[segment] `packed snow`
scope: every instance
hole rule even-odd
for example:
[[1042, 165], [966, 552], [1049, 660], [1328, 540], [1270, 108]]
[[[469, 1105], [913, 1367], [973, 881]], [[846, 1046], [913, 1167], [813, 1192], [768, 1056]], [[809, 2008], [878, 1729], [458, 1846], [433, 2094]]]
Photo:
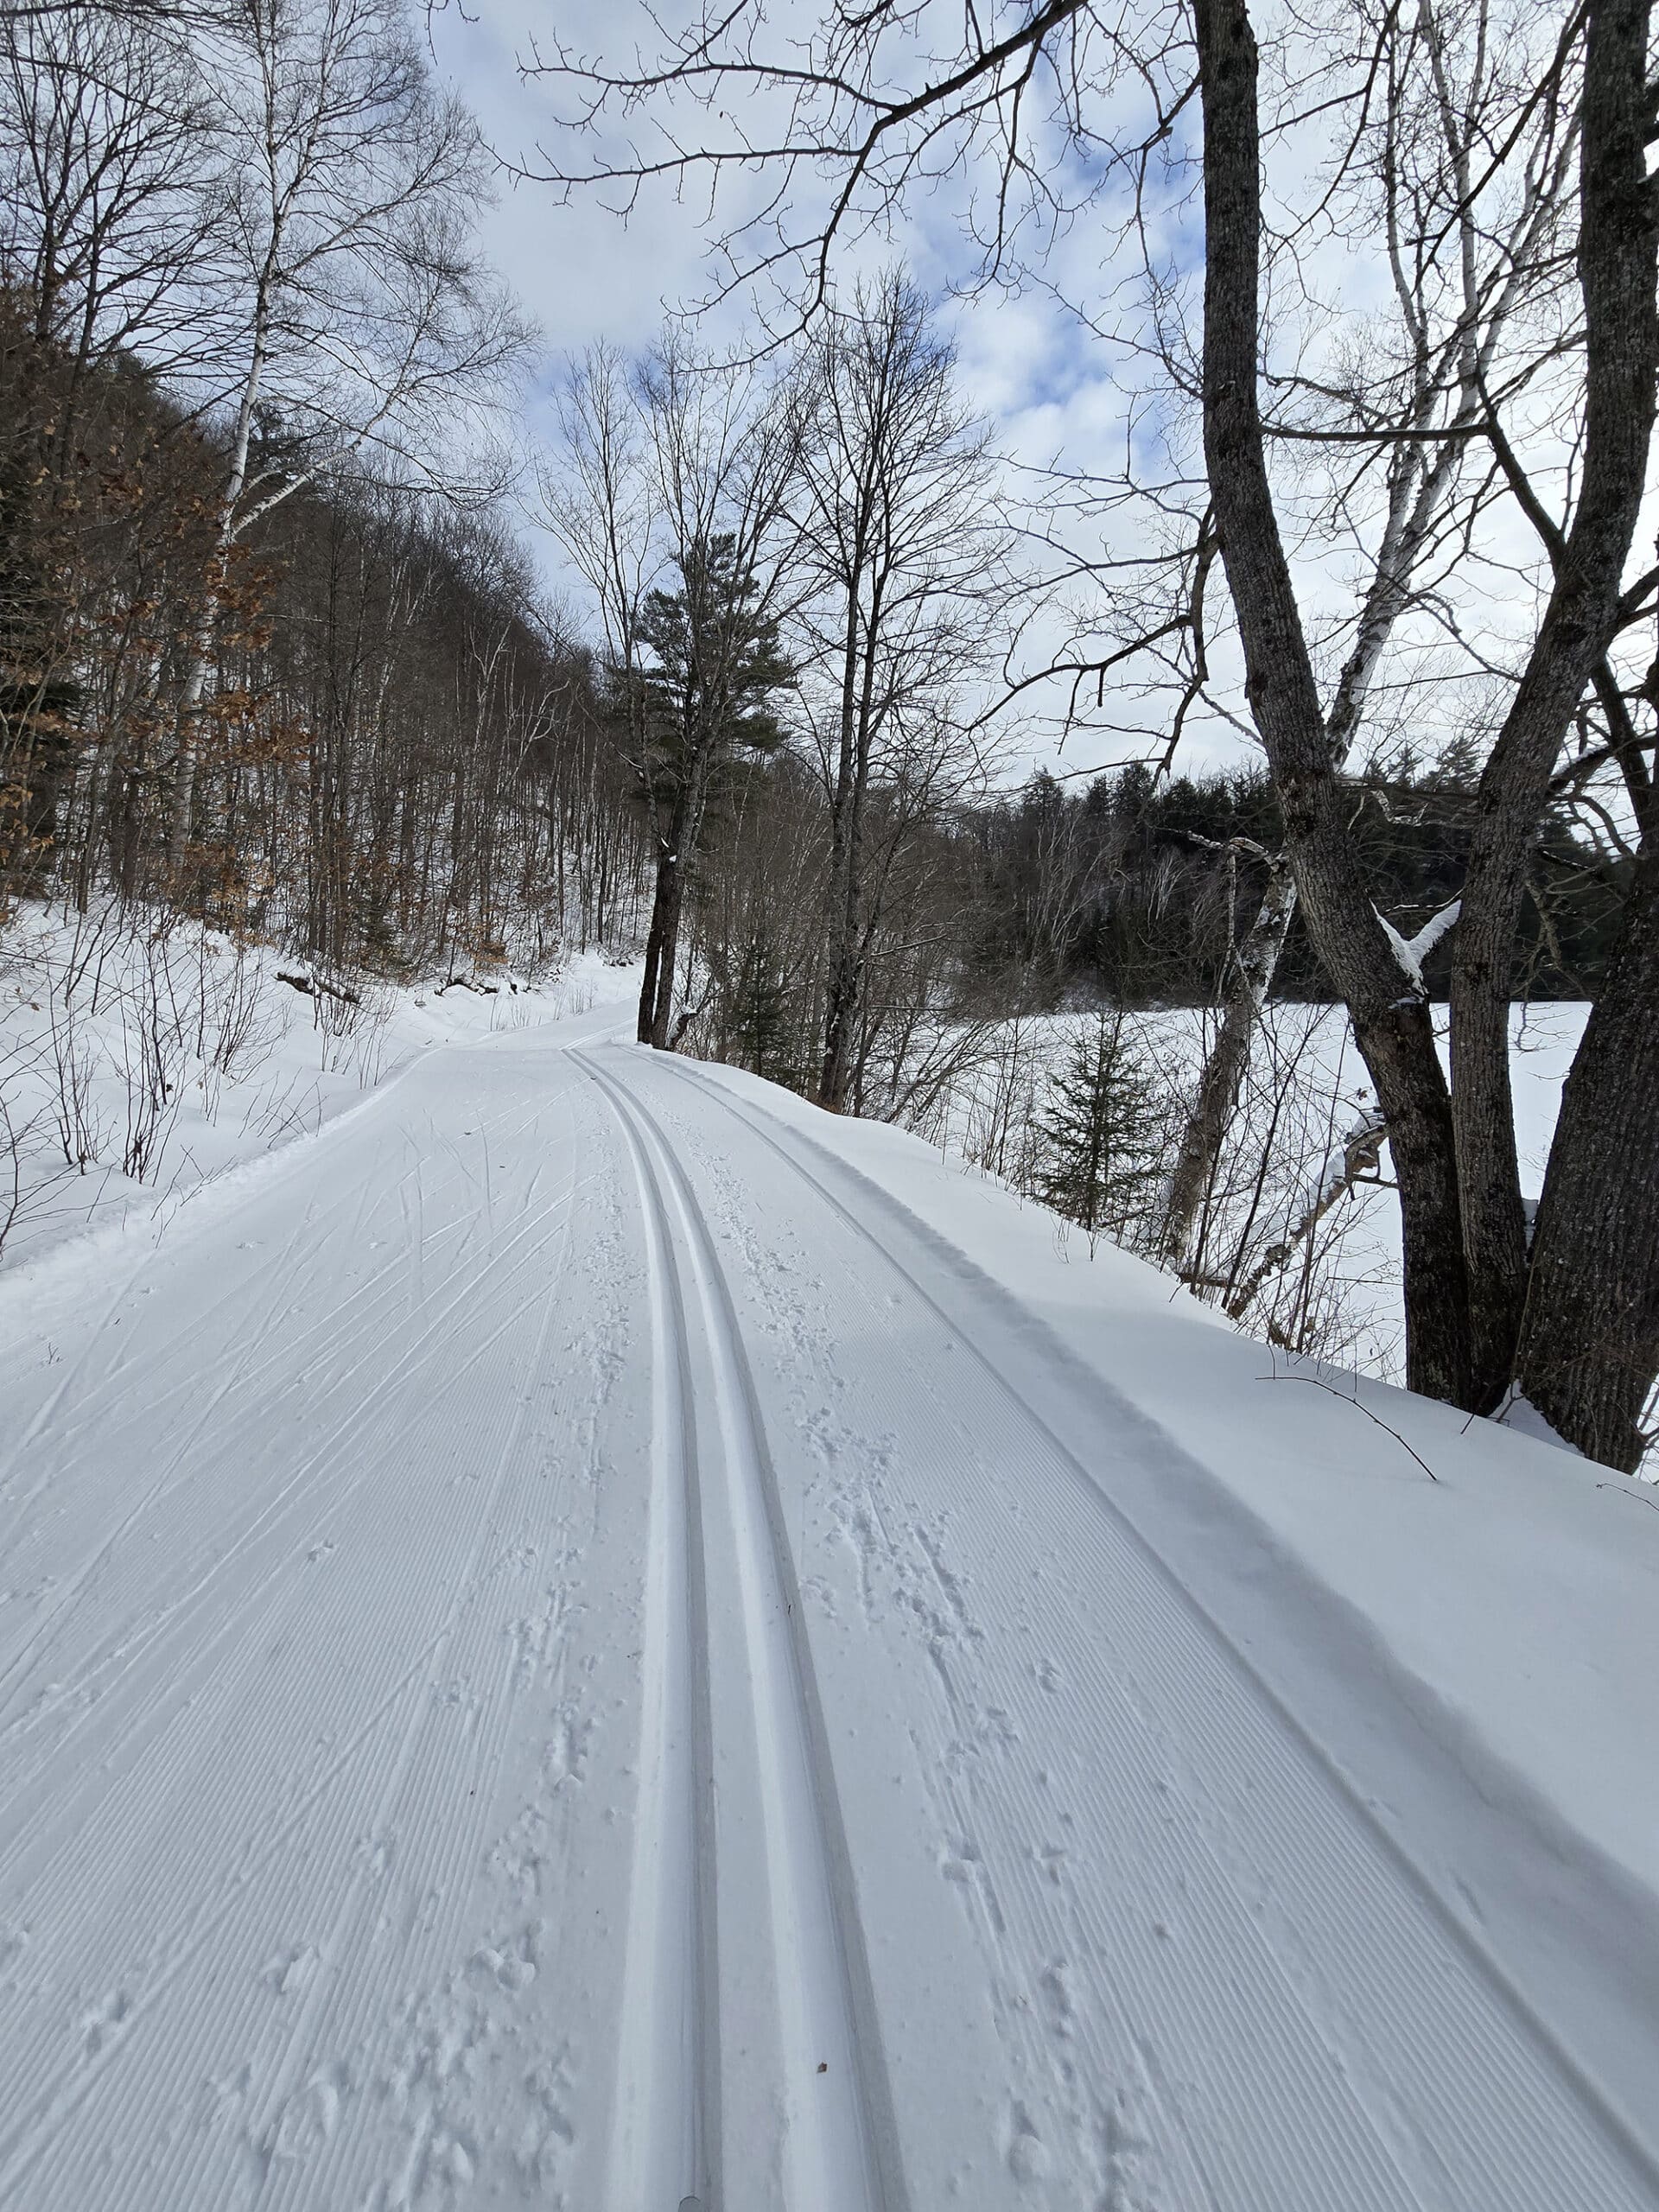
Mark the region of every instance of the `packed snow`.
[[1659, 2204], [1659, 1727], [1651, 1699], [1659, 1519], [1649, 1492], [1528, 1438], [1252, 1344], [1128, 1256], [1059, 1236], [1054, 1220], [898, 1129], [836, 1120], [757, 1080], [632, 1046], [617, 1006], [430, 1046], [315, 1134], [0, 1275], [5, 1550], [0, 1598], [0, 2202], [25, 2212], [563, 2205], [574, 2212], [1618, 2212]]
[[210, 1178], [315, 1130], [429, 1049], [633, 1000], [639, 972], [593, 948], [531, 976], [460, 960], [400, 987], [359, 976], [340, 980], [264, 943], [233, 938], [156, 909], [110, 906], [82, 914], [31, 905], [10, 919], [0, 963], [0, 1266], [13, 1267], [96, 1226], [177, 1205]]

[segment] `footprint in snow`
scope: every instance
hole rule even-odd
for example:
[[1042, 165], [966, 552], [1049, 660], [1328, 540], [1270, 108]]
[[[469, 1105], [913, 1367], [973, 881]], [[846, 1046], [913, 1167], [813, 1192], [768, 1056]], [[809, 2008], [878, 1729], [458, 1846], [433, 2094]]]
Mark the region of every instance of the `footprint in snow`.
[[1050, 2174], [1052, 2166], [1049, 2153], [1023, 2106], [1016, 2103], [1011, 2115], [1007, 2159], [1010, 2172], [1020, 2183], [1041, 2181]]
[[264, 1970], [262, 1978], [277, 1996], [287, 1997], [302, 1991], [311, 1980], [318, 1961], [318, 1954], [315, 1946], [308, 1942], [273, 1959]]
[[292, 2161], [303, 2159], [333, 2138], [338, 2123], [341, 2100], [341, 2082], [338, 2069], [328, 2068], [314, 2075], [285, 2105], [270, 2146], [273, 2160]]
[[84, 2056], [88, 2059], [95, 2057], [123, 2025], [132, 2011], [131, 1999], [124, 1992], [118, 1992], [106, 1998], [102, 2005], [83, 2016], [79, 2024], [82, 2034]]

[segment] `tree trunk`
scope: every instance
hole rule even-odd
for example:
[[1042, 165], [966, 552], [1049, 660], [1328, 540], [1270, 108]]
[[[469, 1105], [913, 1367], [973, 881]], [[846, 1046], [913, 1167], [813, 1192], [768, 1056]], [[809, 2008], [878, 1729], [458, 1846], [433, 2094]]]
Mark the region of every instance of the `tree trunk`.
[[837, 1113], [845, 1111], [852, 1081], [855, 1038], [863, 982], [864, 961], [860, 916], [863, 889], [862, 842], [864, 788], [868, 780], [868, 747], [861, 741], [855, 744], [843, 791], [838, 790], [833, 832], [830, 912], [830, 944], [827, 991], [825, 1046], [819, 1086], [819, 1103]]
[[180, 880], [194, 806], [196, 766], [196, 720], [206, 690], [217, 618], [213, 593], [224, 582], [225, 568], [236, 535], [238, 506], [246, 486], [253, 426], [262, 391], [270, 340], [268, 325], [270, 262], [268, 258], [257, 300], [252, 349], [235, 420], [231, 457], [216, 520], [214, 557], [203, 612], [193, 645], [177, 716], [177, 763], [172, 794], [168, 842], [168, 868], [175, 884]]
[[638, 1040], [660, 1050], [668, 1049], [675, 973], [683, 900], [683, 878], [677, 850], [668, 850], [659, 855], [637, 1027]]
[[865, 967], [861, 910], [864, 899], [863, 820], [877, 717], [875, 702], [876, 642], [882, 619], [885, 572], [874, 576], [872, 601], [861, 648], [859, 593], [866, 563], [866, 545], [861, 533], [847, 585], [848, 599], [837, 780], [832, 813], [832, 843], [829, 911], [830, 938], [824, 1050], [819, 1087], [819, 1103], [837, 1113], [845, 1111], [854, 1076], [854, 1041], [862, 994]]
[[1646, 840], [1631, 883], [1618, 945], [1567, 1080], [1533, 1239], [1529, 1285], [1515, 1365], [1518, 1388], [1563, 1437], [1591, 1458], [1630, 1472], [1642, 1456], [1641, 1416], [1659, 1365], [1659, 837]]
[[701, 834], [712, 766], [707, 741], [698, 745], [687, 766], [660, 848], [637, 1028], [638, 1039], [659, 1050], [672, 1050], [670, 1037], [677, 958], [683, 907], [687, 856], [695, 854]]
[[1473, 1300], [1475, 1403], [1489, 1411], [1509, 1382], [1526, 1294], [1528, 1262], [1510, 1082], [1509, 1010], [1514, 947], [1529, 860], [1553, 772], [1573, 714], [1616, 631], [1619, 591], [1644, 493], [1659, 356], [1659, 317], [1656, 314], [1656, 222], [1643, 137], [1652, 103], [1645, 90], [1649, 10], [1647, 0], [1600, 0], [1588, 10], [1582, 115], [1579, 272], [1585, 315], [1586, 411], [1580, 493], [1570, 531], [1554, 546], [1555, 584], [1524, 674], [1483, 776], [1451, 983], [1452, 1091], [1465, 1236]]
[[1256, 919], [1234, 954], [1234, 976], [1219, 1033], [1204, 1066], [1195, 1104], [1186, 1126], [1169, 1188], [1163, 1234], [1164, 1256], [1179, 1269], [1190, 1269], [1195, 1255], [1192, 1249], [1194, 1226], [1210, 1190], [1249, 1064], [1253, 1038], [1296, 908], [1295, 884], [1284, 855], [1277, 855], [1269, 862], [1269, 879]]
[[1196, 0], [1195, 15], [1205, 135], [1205, 272], [1204, 353], [1204, 423], [1206, 468], [1244, 655], [1247, 696], [1265, 746], [1286, 822], [1286, 847], [1316, 952], [1347, 1004], [1387, 1121], [1402, 1212], [1408, 1382], [1427, 1394], [1465, 1403], [1470, 1382], [1467, 1284], [1459, 1214], [1450, 1107], [1427, 1005], [1410, 994], [1363, 887], [1268, 479], [1258, 402], [1260, 169], [1256, 48], [1245, 0]]

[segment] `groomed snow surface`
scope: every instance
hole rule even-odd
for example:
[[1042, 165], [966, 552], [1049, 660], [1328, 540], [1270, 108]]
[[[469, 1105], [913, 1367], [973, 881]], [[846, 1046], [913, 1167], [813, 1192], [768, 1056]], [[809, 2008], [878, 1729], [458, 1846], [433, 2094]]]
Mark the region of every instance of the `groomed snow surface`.
[[1611, 2212], [1659, 2205], [1659, 1513], [1644, 1487], [1400, 1393], [1277, 1363], [1126, 1257], [1057, 1241], [1052, 1221], [888, 1128], [837, 1122], [750, 1078], [640, 1052], [608, 1010], [427, 1053], [317, 1135], [203, 1187], [189, 1206], [76, 1242], [0, 1280], [0, 2203], [21, 2212], [563, 2205], [575, 2212]]

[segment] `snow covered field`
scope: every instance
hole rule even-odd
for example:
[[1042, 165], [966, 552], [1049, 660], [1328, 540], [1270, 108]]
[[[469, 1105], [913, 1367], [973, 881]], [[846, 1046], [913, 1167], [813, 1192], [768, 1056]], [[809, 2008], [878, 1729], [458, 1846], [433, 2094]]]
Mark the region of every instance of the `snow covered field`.
[[1052, 1220], [892, 1128], [836, 1122], [751, 1078], [640, 1052], [604, 1008], [427, 1052], [315, 1137], [0, 1277], [0, 2202], [25, 2212], [556, 2205], [578, 2212], [929, 2212], [950, 2206], [1072, 2212], [1608, 2212], [1659, 2204], [1659, 1732], [1651, 1691], [1659, 1516], [1640, 1487], [1448, 1409], [1273, 1357], [1126, 1256], [1058, 1245]]

